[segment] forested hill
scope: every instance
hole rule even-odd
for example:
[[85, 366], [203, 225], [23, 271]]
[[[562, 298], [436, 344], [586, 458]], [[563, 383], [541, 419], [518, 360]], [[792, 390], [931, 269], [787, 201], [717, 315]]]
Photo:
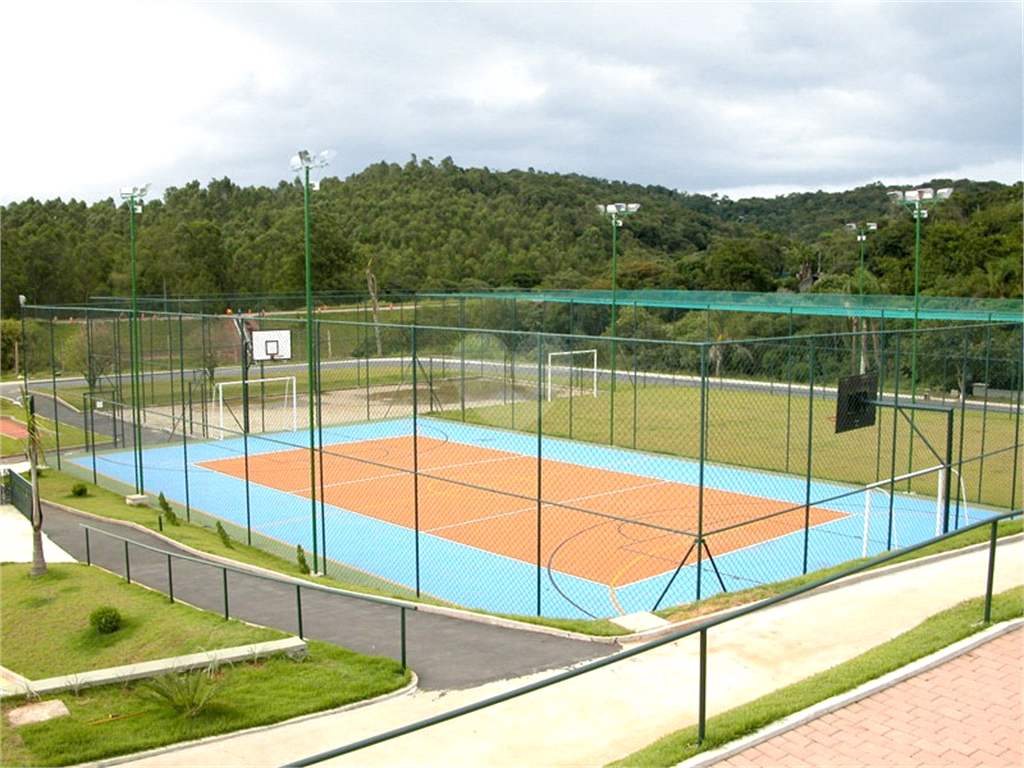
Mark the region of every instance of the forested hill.
[[[906, 294], [913, 292], [914, 222], [905, 209], [891, 204], [880, 183], [840, 193], [811, 193], [739, 201], [573, 175], [457, 167], [448, 157], [439, 163], [413, 158], [403, 166], [381, 162], [343, 180], [327, 177], [311, 198], [311, 232], [315, 291], [364, 290], [366, 265], [371, 262], [380, 287], [432, 292], [493, 287], [611, 287], [612, 226], [595, 209], [599, 203], [637, 202], [642, 209], [626, 220], [618, 235], [619, 287], [770, 291], [799, 288], [799, 275], [813, 272], [818, 278], [813, 290], [846, 291], [859, 284], [860, 243], [846, 223], [878, 222], [866, 242], [866, 287], [871, 292]], [[304, 285], [303, 190], [298, 179], [270, 188], [239, 187], [227, 178], [167, 189], [162, 200], [150, 200], [137, 218], [139, 293], [179, 295], [301, 291]], [[130, 293], [128, 209], [111, 199], [98, 203], [26, 200], [0, 208], [3, 316], [17, 315], [19, 293], [38, 304], [82, 302], [89, 296]], [[922, 230], [922, 292], [931, 294], [1016, 298], [1022, 293], [1022, 186], [934, 179], [929, 187], [955, 186], [953, 198], [932, 208]]]

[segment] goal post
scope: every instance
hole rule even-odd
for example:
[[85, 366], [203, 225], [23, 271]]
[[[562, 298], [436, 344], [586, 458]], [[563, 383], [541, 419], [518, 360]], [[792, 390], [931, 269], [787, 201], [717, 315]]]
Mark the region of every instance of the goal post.
[[[216, 386], [219, 420], [219, 439], [224, 439], [226, 430], [225, 425], [225, 410], [230, 411], [230, 391], [227, 398], [229, 403], [225, 404], [225, 390], [236, 387], [240, 388], [247, 387], [251, 388], [255, 385], [265, 385], [278, 382], [283, 382], [283, 394], [274, 394], [269, 396], [264, 395], [264, 406], [268, 397], [272, 398], [284, 404], [284, 409], [291, 409], [292, 432], [298, 430], [298, 418], [296, 376], [284, 376], [246, 379], [245, 381], [240, 380], [217, 382]], [[275, 388], [280, 392], [280, 387]]]
[[[590, 389], [592, 396], [596, 397], [598, 392], [597, 349], [586, 349], [566, 351], [552, 352], [548, 354], [547, 377], [547, 400], [551, 401], [554, 396], [554, 388], [553, 384], [556, 371], [561, 375], [567, 375], [570, 389], [572, 388], [574, 374], [578, 373], [582, 376], [587, 376], [591, 381]], [[556, 363], [562, 360], [567, 360], [563, 363]], [[583, 363], [576, 363], [580, 359]]]

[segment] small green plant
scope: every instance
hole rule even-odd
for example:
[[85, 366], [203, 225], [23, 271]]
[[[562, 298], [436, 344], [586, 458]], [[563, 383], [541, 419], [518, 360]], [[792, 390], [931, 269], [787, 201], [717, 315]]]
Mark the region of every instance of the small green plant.
[[169, 705], [176, 713], [189, 718], [195, 717], [203, 711], [223, 685], [223, 681], [214, 679], [206, 668], [182, 673], [170, 671], [159, 677], [148, 680], [141, 684], [141, 692], [144, 697], [156, 702]]
[[229, 549], [233, 549], [233, 544], [227, 532], [220, 521], [217, 521], [216, 526], [216, 531], [223, 545]]
[[79, 498], [88, 496], [88, 485], [82, 482], [78, 482], [71, 486], [71, 495]]
[[123, 624], [123, 619], [119, 611], [115, 608], [111, 606], [101, 606], [92, 611], [89, 618], [90, 626], [97, 632], [101, 634], [111, 634], [119, 630]]
[[178, 517], [162, 492], [160, 492], [158, 499], [158, 504], [161, 512], [169, 525], [179, 525]]
[[296, 554], [298, 567], [302, 574], [310, 574], [311, 570], [306, 558], [305, 553], [301, 545], [298, 545]]

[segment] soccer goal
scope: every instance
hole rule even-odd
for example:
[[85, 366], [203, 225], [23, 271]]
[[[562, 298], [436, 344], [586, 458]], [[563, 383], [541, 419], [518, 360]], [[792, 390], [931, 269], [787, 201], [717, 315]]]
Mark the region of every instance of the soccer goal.
[[578, 386], [577, 391], [597, 397], [597, 349], [552, 352], [548, 354], [547, 377], [547, 398], [549, 402], [554, 398], [556, 382], [560, 390], [567, 387], [570, 393]]
[[241, 419], [235, 414], [233, 404], [239, 405], [247, 402], [251, 411], [257, 405], [263, 410], [276, 414], [277, 418], [271, 421], [272, 429], [286, 430], [290, 421], [292, 431], [298, 431], [298, 421], [296, 376], [280, 376], [221, 382], [216, 383], [219, 418], [219, 439], [223, 439], [227, 431], [226, 420], [232, 422], [234, 427], [231, 431], [244, 431], [246, 421], [244, 412]]

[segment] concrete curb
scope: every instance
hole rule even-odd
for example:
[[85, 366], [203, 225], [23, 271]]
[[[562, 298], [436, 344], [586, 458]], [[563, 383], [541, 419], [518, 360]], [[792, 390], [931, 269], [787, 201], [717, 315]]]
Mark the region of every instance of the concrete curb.
[[281, 653], [291, 656], [306, 653], [307, 645], [302, 639], [292, 637], [274, 641], [268, 641], [142, 662], [134, 664], [82, 672], [31, 681], [4, 669], [4, 677], [11, 676], [10, 684], [15, 690], [0, 690], [0, 698], [22, 695], [41, 696], [76, 690], [156, 677], [168, 672], [181, 672], [223, 664], [254, 660]]
[[750, 735], [732, 742], [718, 749], [702, 753], [677, 764], [675, 768], [706, 768], [795, 728], [868, 697], [908, 679], [937, 667], [994, 639], [1024, 626], [1024, 619], [1016, 619], [986, 629], [881, 677], [788, 716]]
[[102, 768], [141, 760], [145, 758], [178, 751], [201, 745], [232, 739], [254, 733], [267, 731], [307, 721], [321, 718], [381, 703], [393, 699], [411, 695], [418, 690], [418, 676], [410, 669], [410, 682], [405, 686], [393, 692], [333, 709], [301, 716], [269, 725], [255, 727], [196, 740], [168, 745], [141, 752], [137, 752], [99, 761], [77, 764], [77, 768]]
[[[833, 582], [809, 591], [791, 600], [796, 601], [871, 579], [884, 576], [904, 570], [975, 552], [989, 548], [988, 542], [982, 542], [973, 545], [862, 572]], [[758, 604], [749, 603], [678, 622], [654, 629], [629, 635], [616, 636], [614, 640], [621, 644], [643, 643], [706, 621], [726, 615], [733, 611]], [[997, 539], [997, 552], [1001, 548], [1024, 540], [1024, 532]]]
[[[623, 646], [650, 641], [755, 603], [734, 607], [649, 630], [629, 634], [606, 636], [591, 635], [460, 609], [393, 598], [389, 598], [416, 610], [488, 625], [592, 643]], [[125, 525], [141, 532], [158, 537], [172, 546], [191, 553], [194, 557], [211, 560], [223, 565], [240, 569], [293, 584], [317, 585], [316, 581], [307, 580], [197, 550], [131, 521], [116, 520], [72, 508], [44, 499], [42, 503], [51, 505], [67, 513], [98, 521]], [[833, 590], [868, 579], [987, 548], [989, 544], [982, 542], [974, 545], [860, 573], [823, 586], [793, 599], [800, 600], [807, 596]], [[1024, 539], [1024, 532], [999, 539], [997, 547]]]

